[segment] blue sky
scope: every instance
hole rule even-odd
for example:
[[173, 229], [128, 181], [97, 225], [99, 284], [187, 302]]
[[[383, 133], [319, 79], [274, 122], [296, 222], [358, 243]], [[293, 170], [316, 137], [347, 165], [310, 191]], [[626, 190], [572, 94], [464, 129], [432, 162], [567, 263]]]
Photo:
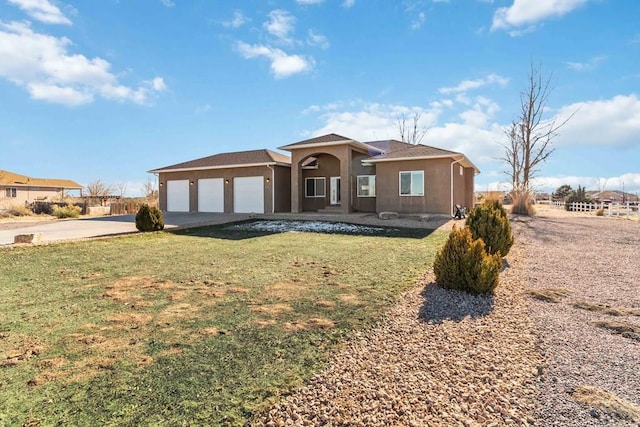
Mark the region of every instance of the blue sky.
[[419, 112], [428, 131], [422, 143], [465, 153], [483, 172], [476, 177], [476, 189], [506, 189], [505, 165], [496, 159], [502, 154], [503, 130], [518, 115], [520, 91], [525, 88], [530, 66], [541, 64], [544, 75], [552, 75], [553, 87], [547, 107], [547, 117], [561, 119], [576, 112], [554, 141], [556, 151], [540, 171], [536, 188], [550, 191], [563, 184], [640, 192], [640, 2], [612, 0], [291, 0], [276, 1], [146, 0], [59, 1], [55, 0], [0, 0], [0, 168], [29, 176], [72, 179], [84, 185], [97, 179], [111, 185], [126, 184], [128, 195], [139, 195], [142, 184], [152, 177], [147, 170], [222, 152], [276, 147], [321, 134], [333, 132], [364, 141], [399, 137], [396, 119]]

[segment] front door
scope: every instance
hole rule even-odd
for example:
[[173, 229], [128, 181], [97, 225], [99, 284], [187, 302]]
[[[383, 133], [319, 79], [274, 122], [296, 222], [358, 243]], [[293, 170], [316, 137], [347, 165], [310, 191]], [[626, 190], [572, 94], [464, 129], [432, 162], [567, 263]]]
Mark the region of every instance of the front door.
[[340, 201], [341, 185], [341, 177], [330, 177], [330, 205], [339, 205], [341, 200]]

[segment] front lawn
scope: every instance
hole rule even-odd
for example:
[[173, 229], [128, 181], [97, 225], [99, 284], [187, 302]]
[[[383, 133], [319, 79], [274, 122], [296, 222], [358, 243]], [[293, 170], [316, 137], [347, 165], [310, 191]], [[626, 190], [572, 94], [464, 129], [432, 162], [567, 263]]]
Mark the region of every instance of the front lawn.
[[370, 327], [403, 290], [431, 265], [435, 251], [444, 243], [447, 233], [400, 230], [372, 235], [256, 232], [241, 228], [207, 227], [172, 233], [166, 232], [44, 246], [0, 249], [0, 425], [243, 425], [256, 412], [317, 373], [339, 341], [355, 330]]

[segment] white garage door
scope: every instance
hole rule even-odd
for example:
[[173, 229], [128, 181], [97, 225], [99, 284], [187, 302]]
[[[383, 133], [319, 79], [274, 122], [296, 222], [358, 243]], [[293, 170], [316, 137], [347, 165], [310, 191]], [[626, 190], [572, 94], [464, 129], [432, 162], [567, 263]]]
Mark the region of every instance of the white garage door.
[[240, 177], [234, 178], [234, 188], [233, 192], [234, 206], [234, 213], [264, 213], [264, 197], [263, 176], [258, 176], [256, 177]]
[[221, 178], [214, 178], [210, 179], [198, 179], [198, 212], [224, 212], [224, 180]]
[[167, 212], [189, 212], [189, 180], [167, 180]]

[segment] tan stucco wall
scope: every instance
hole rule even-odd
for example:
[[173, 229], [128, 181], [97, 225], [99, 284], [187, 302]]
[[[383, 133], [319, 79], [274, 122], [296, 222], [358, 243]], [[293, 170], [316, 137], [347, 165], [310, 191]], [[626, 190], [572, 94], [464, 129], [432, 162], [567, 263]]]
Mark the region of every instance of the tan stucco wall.
[[[301, 191], [302, 211], [316, 211], [330, 205], [330, 177], [335, 177], [340, 176], [340, 160], [332, 155], [322, 154], [315, 156], [318, 160], [318, 169], [302, 169]], [[325, 177], [325, 197], [320, 198], [316, 197], [311, 198], [306, 196], [305, 192], [306, 186], [306, 178]], [[345, 183], [341, 182], [341, 186]]]
[[375, 165], [367, 166], [362, 166], [362, 160], [368, 158], [369, 154], [354, 153], [352, 163], [351, 193], [353, 195], [352, 206], [354, 211], [359, 212], [376, 212], [376, 197], [358, 197], [357, 188], [357, 176], [362, 175], [376, 175], [376, 169]]
[[[28, 203], [38, 200], [42, 200], [48, 202], [61, 200], [62, 194], [62, 190], [41, 188], [34, 190], [33, 187], [22, 187], [0, 186], [0, 208], [5, 209], [18, 205], [23, 206]], [[6, 188], [16, 188], [16, 198], [11, 197], [9, 198], [5, 197], [6, 192], [5, 191]]]
[[290, 167], [278, 166], [273, 166], [275, 179], [274, 185], [275, 193], [275, 212], [291, 212], [291, 176]]
[[[194, 212], [198, 211], [198, 180], [208, 178], [222, 178], [225, 180], [224, 189], [224, 213], [233, 213], [233, 178], [238, 177], [261, 176], [264, 178], [264, 194], [265, 212], [268, 213], [272, 212], [272, 182], [267, 182], [267, 179], [272, 180], [272, 170], [266, 166], [258, 166], [254, 167], [244, 167], [238, 168], [159, 173], [159, 181], [162, 185], [159, 188], [159, 193], [160, 209], [166, 211], [167, 207], [166, 188], [166, 180], [187, 180], [194, 183], [189, 188], [189, 211]], [[282, 175], [288, 175], [290, 180], [289, 167], [273, 167], [276, 168], [283, 168], [287, 172], [280, 172], [275, 175], [277, 190], [275, 204], [276, 208], [287, 208], [289, 204], [288, 200], [282, 201], [281, 198], [290, 199], [290, 191], [286, 191], [289, 186], [290, 182], [282, 178]], [[290, 209], [283, 209], [282, 212], [288, 212]]]
[[[393, 211], [403, 213], [428, 213], [451, 214], [451, 165], [452, 159], [431, 159], [376, 163], [377, 204], [375, 209], [379, 212], [386, 211]], [[469, 206], [468, 201], [473, 199], [473, 168], [465, 168], [464, 176], [460, 176], [457, 163], [454, 167], [454, 205], [459, 204]], [[424, 196], [399, 196], [399, 172], [404, 171], [417, 171], [424, 170]]]

